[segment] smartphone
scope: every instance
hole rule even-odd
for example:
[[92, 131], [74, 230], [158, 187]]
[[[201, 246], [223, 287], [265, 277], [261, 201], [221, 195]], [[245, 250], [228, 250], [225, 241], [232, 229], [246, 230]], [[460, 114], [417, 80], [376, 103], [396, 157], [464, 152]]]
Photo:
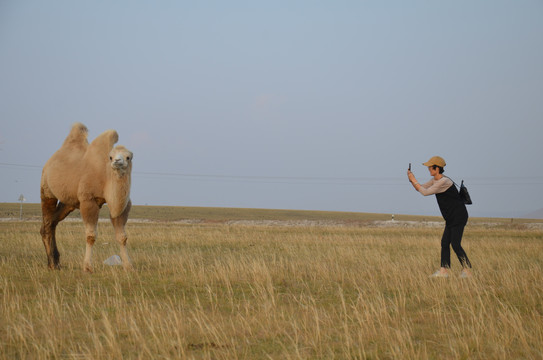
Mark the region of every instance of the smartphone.
[[409, 163], [409, 167], [408, 170], [411, 171], [411, 163]]

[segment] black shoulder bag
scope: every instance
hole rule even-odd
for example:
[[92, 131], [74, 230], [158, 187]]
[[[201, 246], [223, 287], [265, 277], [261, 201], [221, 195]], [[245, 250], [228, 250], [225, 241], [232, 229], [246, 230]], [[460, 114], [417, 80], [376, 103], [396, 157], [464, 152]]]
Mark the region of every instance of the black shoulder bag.
[[469, 193], [467, 187], [464, 186], [464, 181], [462, 180], [459, 190], [459, 195], [465, 204], [470, 205], [472, 204], [472, 201]]
[[[462, 201], [467, 205], [471, 205], [472, 203], [472, 201], [469, 193], [467, 188], [464, 184], [464, 180], [462, 180], [461, 184], [459, 187], [459, 195]], [[451, 178], [451, 180], [455, 186], [458, 186], [458, 184], [456, 184]]]

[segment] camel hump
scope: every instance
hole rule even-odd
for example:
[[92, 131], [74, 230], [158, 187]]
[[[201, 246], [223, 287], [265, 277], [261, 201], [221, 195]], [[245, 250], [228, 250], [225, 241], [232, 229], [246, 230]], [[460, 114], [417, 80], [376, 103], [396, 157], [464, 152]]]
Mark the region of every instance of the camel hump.
[[118, 135], [117, 131], [113, 130], [107, 130], [101, 134], [93, 140], [89, 147], [88, 152], [93, 152], [91, 153], [99, 154], [107, 157], [109, 153], [113, 148], [114, 144], [118, 141]]
[[70, 132], [66, 138], [64, 142], [64, 144], [74, 144], [72, 143], [79, 144], [88, 144], [87, 138], [88, 134], [88, 130], [86, 126], [83, 124], [78, 122], [73, 124], [71, 129]]

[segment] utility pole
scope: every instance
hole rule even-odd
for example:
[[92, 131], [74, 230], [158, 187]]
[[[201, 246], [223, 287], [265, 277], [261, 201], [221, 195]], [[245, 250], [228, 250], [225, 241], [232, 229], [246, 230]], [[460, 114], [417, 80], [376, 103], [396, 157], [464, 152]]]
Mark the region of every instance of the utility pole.
[[23, 208], [23, 202], [27, 201], [26, 200], [23, 194], [21, 194], [18, 199], [20, 203], [20, 220], [22, 220]]

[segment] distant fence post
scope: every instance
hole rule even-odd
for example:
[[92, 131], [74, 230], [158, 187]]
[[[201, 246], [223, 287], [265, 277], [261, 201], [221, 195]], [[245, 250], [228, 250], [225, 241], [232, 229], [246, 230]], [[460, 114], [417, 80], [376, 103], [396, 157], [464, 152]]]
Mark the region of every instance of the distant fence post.
[[19, 200], [20, 204], [20, 220], [22, 220], [23, 210], [23, 202], [27, 200], [25, 199], [23, 194], [21, 194], [18, 200]]

